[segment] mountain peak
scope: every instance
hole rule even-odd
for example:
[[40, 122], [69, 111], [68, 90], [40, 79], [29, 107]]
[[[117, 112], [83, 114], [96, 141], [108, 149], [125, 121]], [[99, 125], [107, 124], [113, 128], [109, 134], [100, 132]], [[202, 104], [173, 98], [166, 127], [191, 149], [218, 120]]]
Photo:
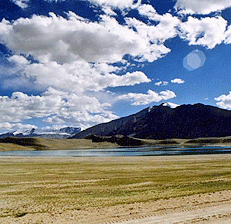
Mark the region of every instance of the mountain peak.
[[162, 103], [161, 106], [167, 107], [171, 108], [170, 104], [167, 102], [166, 103]]
[[162, 106], [171, 108], [175, 108], [179, 106], [181, 105], [179, 105], [174, 103], [168, 102], [164, 102], [166, 103], [162, 103], [158, 106]]

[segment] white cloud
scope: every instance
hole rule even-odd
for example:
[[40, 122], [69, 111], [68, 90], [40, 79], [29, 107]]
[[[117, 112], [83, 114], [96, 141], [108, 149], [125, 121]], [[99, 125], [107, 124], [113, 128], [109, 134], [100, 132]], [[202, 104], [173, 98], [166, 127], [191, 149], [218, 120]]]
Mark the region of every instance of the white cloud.
[[163, 91], [162, 91], [159, 93], [157, 93], [151, 90], [148, 90], [147, 94], [139, 93], [130, 93], [123, 95], [119, 96], [118, 99], [119, 100], [130, 100], [132, 101], [132, 105], [145, 105], [149, 104], [153, 102], [158, 102], [162, 100], [168, 100], [176, 97], [175, 93], [169, 90]]
[[27, 3], [31, 0], [10, 0], [20, 7], [23, 8], [23, 9], [28, 7], [28, 4]]
[[106, 63], [94, 63], [93, 65], [92, 63], [92, 68], [93, 68], [98, 72], [105, 74], [107, 73], [111, 73], [123, 70], [123, 66], [120, 67], [111, 65]]
[[218, 104], [217, 105], [222, 108], [225, 109], [231, 109], [231, 90], [228, 95], [222, 95], [214, 99], [217, 101], [220, 101], [216, 103]]
[[136, 71], [137, 72], [129, 73], [129, 72], [122, 76], [114, 75], [116, 74], [108, 74], [106, 75], [105, 80], [107, 80], [107, 82], [106, 86], [114, 87], [123, 86], [132, 86], [136, 84], [147, 83], [152, 81], [142, 72]]
[[168, 82], [166, 81], [160, 81], [154, 84], [157, 86], [164, 86], [168, 85]]
[[181, 32], [180, 34], [181, 38], [186, 40], [189, 41], [189, 45], [199, 45], [207, 47], [210, 49], [214, 48], [217, 44], [221, 44], [224, 40], [225, 38], [225, 34], [227, 23], [227, 21], [221, 17], [209, 17], [200, 19], [194, 18], [190, 16], [187, 22], [181, 23], [180, 28]]
[[151, 19], [155, 20], [157, 16], [158, 15], [156, 11], [151, 5], [147, 4], [143, 4], [139, 6], [138, 9], [139, 13], [144, 16], [149, 17], [147, 18]]
[[105, 14], [112, 16], [116, 16], [117, 14], [116, 15], [115, 11], [113, 11], [111, 7], [107, 6], [102, 6], [102, 10], [103, 10]]
[[[61, 64], [84, 60], [88, 62], [109, 62], [114, 63], [122, 60], [124, 55], [129, 54], [134, 57], [142, 58], [151, 62], [167, 54], [170, 50], [163, 45], [164, 40], [175, 36], [176, 32], [174, 28], [177, 20], [169, 15], [164, 15], [161, 19], [160, 23], [155, 27], [147, 25], [134, 19], [127, 20], [129, 26], [119, 24], [117, 20], [108, 16], [104, 15], [100, 22], [90, 22], [78, 16], [72, 12], [68, 12], [68, 19], [50, 13], [49, 17], [35, 15], [31, 18], [21, 18], [11, 23], [5, 20], [0, 23], [0, 41], [6, 45], [10, 49], [17, 54], [31, 55], [37, 60], [44, 63], [55, 61]], [[137, 32], [130, 26], [136, 26]], [[146, 35], [143, 34], [144, 30]]]
[[231, 1], [229, 0], [177, 0], [175, 7], [179, 10], [180, 13], [185, 14], [208, 14], [212, 12], [220, 11], [225, 9], [231, 7]]
[[99, 67], [101, 66], [92, 67], [89, 63], [83, 62], [77, 62], [69, 64], [65, 64], [61, 65], [54, 62], [42, 64], [31, 64], [26, 67], [24, 71], [24, 75], [29, 78], [34, 79], [36, 84], [40, 86], [47, 87], [51, 86], [58, 89], [70, 92], [80, 93], [86, 91], [99, 91], [103, 90], [108, 87], [131, 86], [142, 83], [147, 83], [152, 81], [142, 72], [137, 71], [132, 73], [127, 72], [126, 74], [122, 75], [118, 75], [111, 73], [107, 73], [103, 74], [100, 72], [116, 69], [108, 66]]
[[21, 92], [14, 92], [11, 97], [5, 96], [0, 96], [0, 115], [2, 124], [6, 124], [9, 123], [12, 127], [16, 123], [22, 122], [24, 120], [34, 118], [41, 118], [45, 121], [49, 123], [60, 124], [65, 123], [83, 127], [88, 127], [95, 124], [109, 121], [118, 117], [111, 112], [108, 108], [109, 104], [100, 103], [95, 97], [90, 97], [82, 95], [70, 94], [66, 92], [58, 91], [52, 88], [50, 88], [40, 96], [28, 95]]
[[29, 64], [29, 61], [23, 56], [18, 55], [15, 55], [11, 56], [8, 60], [11, 62], [23, 65], [25, 64]]
[[[144, 16], [148, 17], [149, 20], [152, 20], [158, 22], [157, 26], [152, 24], [141, 22], [141, 21], [134, 18], [126, 18], [127, 23], [132, 27], [135, 27], [139, 35], [147, 40], [156, 44], [159, 43], [163, 44], [165, 41], [176, 36], [177, 36], [177, 29], [178, 25], [182, 22], [176, 17], [175, 17], [168, 13], [163, 15], [158, 15], [160, 14], [155, 13], [155, 9], [151, 7], [153, 6], [147, 5], [143, 5], [138, 8], [140, 14]], [[151, 8], [152, 9], [154, 10], [150, 12]]]
[[[125, 18], [126, 22], [130, 28], [136, 30], [137, 34], [145, 41], [148, 47], [140, 56], [140, 61], [146, 61], [152, 62], [158, 59], [163, 57], [171, 51], [171, 50], [164, 45], [165, 41], [172, 38], [176, 37], [178, 32], [177, 29], [181, 21], [176, 17], [175, 17], [168, 13], [163, 15], [157, 14], [155, 10], [152, 6], [148, 5], [142, 5], [138, 7], [139, 14], [148, 18], [148, 22], [145, 23], [135, 18]], [[152, 24], [154, 20], [158, 24], [156, 25]]]
[[29, 54], [39, 61], [44, 62], [55, 61], [61, 63], [72, 62], [78, 60], [84, 60], [90, 62], [113, 62], [120, 61], [125, 54], [130, 54], [134, 56], [141, 53], [147, 47], [144, 41], [132, 30], [119, 24], [115, 19], [105, 16], [102, 19], [100, 23], [81, 20], [73, 13], [69, 13], [69, 19], [58, 17], [51, 12], [50, 17], [38, 16], [34, 15], [31, 19], [25, 18], [27, 19], [21, 18], [11, 23], [5, 20], [0, 23], [0, 38], [3, 43], [14, 52], [18, 54]]
[[162, 81], [158, 81], [160, 82], [155, 83], [155, 85], [160, 86], [162, 83]]
[[176, 79], [171, 80], [171, 83], [182, 84], [186, 81], [183, 80], [178, 78], [174, 78]]
[[[100, 91], [108, 87], [129, 86], [152, 81], [143, 73], [138, 71], [121, 75], [112, 74], [122, 69], [116, 66], [112, 66], [107, 62], [125, 61], [122, 59], [125, 54], [130, 54], [140, 59], [152, 61], [162, 56], [162, 54], [167, 53], [168, 49], [162, 45], [153, 45], [139, 34], [129, 27], [120, 25], [116, 20], [107, 16], [103, 16], [100, 23], [87, 21], [70, 12], [69, 19], [58, 17], [53, 14], [49, 17], [39, 16], [34, 16], [30, 19], [21, 18], [11, 23], [5, 20], [0, 23], [0, 38], [11, 50], [18, 54], [11, 57], [9, 61], [14, 62], [19, 68], [23, 67], [23, 70], [18, 69], [17, 72], [22, 77], [16, 77], [11, 83], [6, 80], [4, 86], [9, 87], [16, 84], [19, 79], [22, 83], [26, 83], [26, 79], [33, 80], [37, 88], [42, 87], [43, 89], [50, 86], [60, 90], [75, 92], [94, 91]], [[20, 54], [31, 55], [40, 62], [31, 64]]]

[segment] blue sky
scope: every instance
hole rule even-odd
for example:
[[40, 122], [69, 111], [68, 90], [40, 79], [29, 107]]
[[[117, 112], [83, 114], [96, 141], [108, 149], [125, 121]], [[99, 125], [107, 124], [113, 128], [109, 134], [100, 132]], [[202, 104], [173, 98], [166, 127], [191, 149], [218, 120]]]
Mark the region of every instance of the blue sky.
[[134, 113], [150, 106], [168, 102], [173, 107], [184, 104], [200, 103], [217, 106], [226, 109], [231, 109], [231, 92], [230, 79], [231, 63], [231, 1], [223, 0], [157, 0], [153, 1], [113, 0], [1, 0], [0, 5], [0, 133], [20, 129], [41, 128], [45, 129], [60, 128], [66, 126], [74, 126], [84, 128]]

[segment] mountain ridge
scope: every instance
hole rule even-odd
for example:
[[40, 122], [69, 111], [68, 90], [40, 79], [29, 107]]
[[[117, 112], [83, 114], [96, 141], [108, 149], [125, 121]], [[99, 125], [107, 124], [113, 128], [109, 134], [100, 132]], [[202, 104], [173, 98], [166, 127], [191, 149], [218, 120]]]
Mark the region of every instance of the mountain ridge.
[[230, 111], [213, 106], [198, 103], [193, 105], [187, 104], [172, 108], [163, 104], [146, 108], [137, 113], [105, 123], [99, 124], [83, 131], [71, 137], [72, 138], [84, 138], [90, 135], [103, 136], [124, 135], [126, 136], [144, 139], [170, 139], [175, 138], [188, 139], [204, 137], [222, 137], [231, 135], [231, 111]]
[[39, 137], [43, 138], [54, 139], [63, 139], [68, 138], [80, 132], [81, 130], [81, 128], [75, 127], [66, 127], [55, 130], [45, 130], [45, 131], [33, 128], [29, 130], [23, 131], [18, 130], [11, 132], [5, 133], [0, 135], [0, 138], [12, 137], [23, 138]]

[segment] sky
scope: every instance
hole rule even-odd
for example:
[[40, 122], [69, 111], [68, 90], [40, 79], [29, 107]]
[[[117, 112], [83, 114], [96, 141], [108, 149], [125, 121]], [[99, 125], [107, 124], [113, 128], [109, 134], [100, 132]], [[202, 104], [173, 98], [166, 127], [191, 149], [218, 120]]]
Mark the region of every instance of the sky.
[[67, 126], [78, 127], [85, 129], [91, 126], [135, 113], [147, 107], [167, 102], [172, 108], [184, 104], [190, 104], [201, 103], [227, 109], [231, 109], [231, 12], [231, 0], [102, 0], [0, 0], [0, 133], [18, 130], [25, 130], [33, 128], [46, 129], [56, 129]]

